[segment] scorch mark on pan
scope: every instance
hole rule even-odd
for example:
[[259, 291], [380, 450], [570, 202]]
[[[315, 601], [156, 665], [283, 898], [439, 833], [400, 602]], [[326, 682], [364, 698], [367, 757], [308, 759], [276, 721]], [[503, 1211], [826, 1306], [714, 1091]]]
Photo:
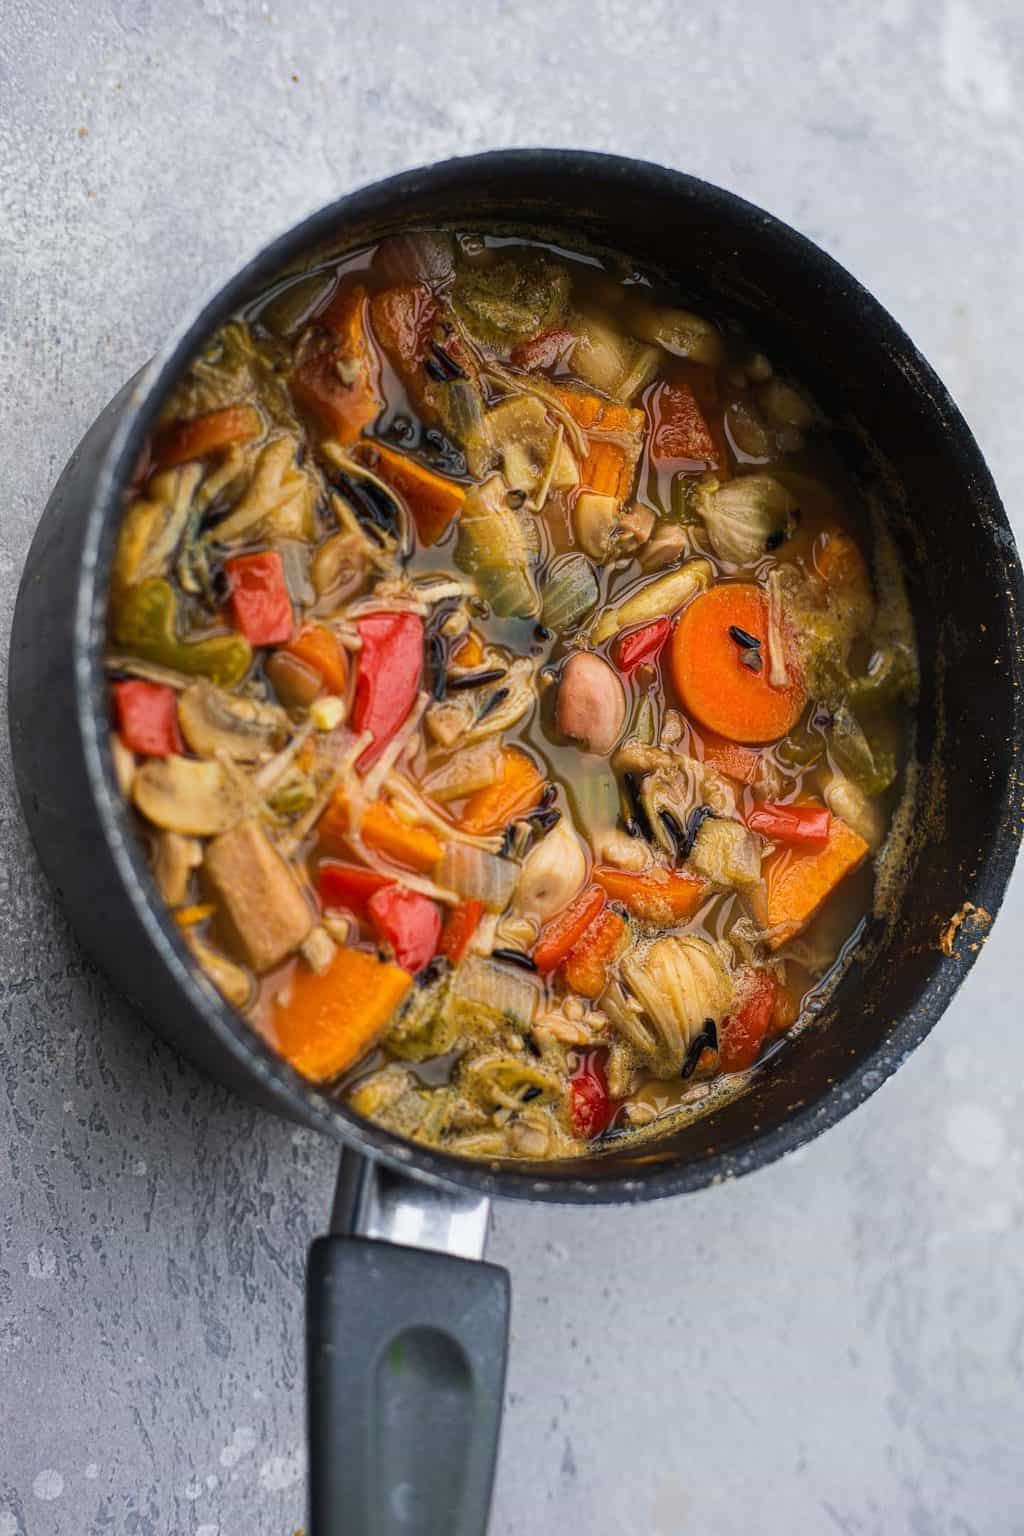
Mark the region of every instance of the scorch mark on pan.
[[971, 940], [971, 947], [976, 949], [987, 935], [982, 931], [990, 926], [992, 921], [991, 915], [984, 907], [980, 907], [969, 901], [965, 901], [961, 907], [944, 926], [940, 936], [939, 947], [944, 955], [954, 958], [960, 958], [960, 952], [954, 947], [961, 929], [967, 924], [964, 936]]

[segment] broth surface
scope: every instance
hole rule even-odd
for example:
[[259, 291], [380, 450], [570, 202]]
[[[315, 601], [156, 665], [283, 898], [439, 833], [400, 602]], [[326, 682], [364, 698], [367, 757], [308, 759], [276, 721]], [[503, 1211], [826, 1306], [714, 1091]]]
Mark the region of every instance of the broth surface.
[[807, 1016], [850, 952], [874, 899], [875, 865], [904, 787], [918, 670], [902, 586], [814, 401], [748, 339], [670, 302], [639, 272], [523, 238], [413, 233], [283, 280], [212, 339], [169, 402], [126, 506], [112, 585], [109, 646], [115, 762], [146, 839], [156, 882], [205, 975], [296, 1068], [390, 1129], [465, 1156], [551, 1158], [598, 1151], [620, 1135], [668, 1128], [742, 1086], [771, 1042]]

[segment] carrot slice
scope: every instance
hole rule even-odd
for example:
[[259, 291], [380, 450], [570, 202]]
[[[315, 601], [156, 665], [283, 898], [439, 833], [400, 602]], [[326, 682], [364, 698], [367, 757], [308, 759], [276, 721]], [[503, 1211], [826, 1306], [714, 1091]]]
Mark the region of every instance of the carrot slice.
[[318, 624], [302, 625], [298, 633], [285, 649], [289, 655], [304, 663], [319, 675], [328, 691], [333, 694], [344, 695], [347, 686], [348, 666], [346, 654], [333, 632]]
[[[670, 654], [673, 680], [685, 711], [714, 733], [738, 743], [768, 742], [784, 736], [796, 724], [808, 698], [802, 682], [796, 677], [793, 656], [788, 657], [791, 681], [784, 687], [773, 687], [769, 680], [771, 659], [767, 647], [768, 601], [761, 589], [752, 583], [721, 583], [694, 599], [683, 612], [672, 637]], [[743, 663], [750, 651], [736, 635], [736, 631], [760, 641], [761, 669], [755, 670]]]
[[481, 835], [496, 832], [539, 803], [544, 789], [544, 779], [532, 760], [524, 753], [514, 748], [504, 748], [502, 754], [502, 775], [494, 783], [476, 791], [468, 797], [459, 820], [460, 826], [466, 831]]
[[566, 907], [545, 925], [533, 954], [534, 963], [538, 972], [545, 974], [554, 969], [569, 953], [586, 931], [605, 905], [606, 899], [604, 892], [598, 886], [589, 886]]
[[629, 927], [621, 915], [605, 907], [590, 924], [562, 962], [560, 974], [568, 988], [579, 995], [592, 999], [599, 997], [607, 985], [611, 968], [625, 946]]
[[154, 438], [152, 453], [154, 461], [163, 468], [172, 467], [211, 455], [235, 443], [259, 437], [263, 429], [258, 411], [250, 405], [236, 405], [222, 408], [189, 420], [175, 422], [161, 429]]
[[431, 545], [438, 541], [462, 507], [466, 493], [463, 486], [430, 470], [415, 460], [380, 443], [364, 443], [359, 446], [356, 456], [406, 501], [420, 539], [424, 544]]
[[804, 929], [838, 885], [864, 862], [869, 850], [867, 842], [837, 817], [832, 817], [827, 846], [819, 851], [805, 852], [795, 848], [781, 848], [763, 864], [763, 883], [754, 892], [753, 907], [755, 918], [765, 930], [769, 947], [776, 950]]
[[321, 431], [345, 445], [353, 444], [383, 409], [379, 392], [377, 359], [370, 344], [365, 323], [367, 304], [365, 287], [358, 285], [341, 291], [301, 343], [288, 381], [295, 401]]
[[642, 446], [646, 422], [644, 412], [571, 388], [560, 388], [556, 392], [561, 403], [588, 435], [588, 453], [580, 468], [580, 489], [625, 500], [631, 489]]
[[270, 1019], [276, 1047], [298, 1072], [317, 1082], [334, 1078], [365, 1053], [387, 1026], [396, 1007], [412, 985], [412, 977], [402, 969], [362, 950], [340, 948], [327, 970], [317, 974], [299, 960], [284, 995], [288, 1001], [275, 1000]]
[[[417, 872], [426, 872], [435, 868], [443, 853], [443, 844], [431, 829], [404, 823], [385, 802], [377, 802], [367, 807], [363, 814], [359, 832], [366, 844], [401, 866]], [[344, 854], [348, 851], [347, 835], [350, 825], [349, 805], [343, 791], [337, 791], [317, 824], [318, 840], [322, 848], [332, 853]]]
[[693, 914], [703, 898], [707, 882], [678, 871], [658, 870], [643, 874], [637, 874], [607, 866], [596, 866], [592, 876], [605, 892], [609, 900], [620, 902], [635, 916], [648, 921], [665, 923], [684, 920]]
[[762, 752], [716, 737], [706, 736], [704, 740], [704, 762], [728, 777], [748, 785], [754, 782], [760, 771]]

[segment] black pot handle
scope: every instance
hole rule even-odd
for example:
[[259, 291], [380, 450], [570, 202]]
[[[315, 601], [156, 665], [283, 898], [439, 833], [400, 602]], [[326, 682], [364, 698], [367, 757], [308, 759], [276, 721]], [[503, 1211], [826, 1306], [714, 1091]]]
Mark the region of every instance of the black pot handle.
[[489, 1202], [462, 1191], [415, 1181], [346, 1150], [343, 1154], [331, 1234], [313, 1242], [307, 1284], [307, 1353], [311, 1536], [485, 1536], [491, 1497], [507, 1358], [509, 1299], [508, 1272], [479, 1261], [486, 1237]]

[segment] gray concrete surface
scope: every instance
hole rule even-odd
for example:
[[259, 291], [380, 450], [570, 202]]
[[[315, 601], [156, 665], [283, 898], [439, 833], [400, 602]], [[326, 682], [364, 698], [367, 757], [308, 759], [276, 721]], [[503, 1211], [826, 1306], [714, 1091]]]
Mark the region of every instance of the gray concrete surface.
[[[1020, 398], [1024, 45], [1019, 0], [728, 0], [520, 3], [356, 6], [343, 0], [243, 4], [243, 0], [4, 0], [0, 30], [0, 577], [5, 633], [21, 564], [48, 488], [85, 425], [193, 298], [279, 227], [355, 182], [451, 152], [526, 142], [613, 148], [685, 167], [751, 196], [817, 239], [877, 292], [943, 372], [985, 447], [1014, 517], [1023, 504]], [[1021, 1161], [1024, 1115], [1019, 946], [1024, 890], [1019, 878], [981, 964], [942, 1025], [891, 1084], [822, 1142], [737, 1186], [635, 1212], [499, 1208], [490, 1253], [512, 1269], [516, 1302], [508, 1407], [492, 1531], [498, 1536], [565, 1530], [707, 1536], [833, 1532], [849, 1536], [1001, 1536], [1022, 1531], [1024, 1321]], [[44, 888], [15, 807], [5, 744], [0, 773], [0, 1536], [288, 1536], [303, 1519], [301, 1291], [305, 1248], [327, 1211], [335, 1159], [328, 1145], [254, 1112], [205, 1082], [150, 1038], [83, 957]]]

